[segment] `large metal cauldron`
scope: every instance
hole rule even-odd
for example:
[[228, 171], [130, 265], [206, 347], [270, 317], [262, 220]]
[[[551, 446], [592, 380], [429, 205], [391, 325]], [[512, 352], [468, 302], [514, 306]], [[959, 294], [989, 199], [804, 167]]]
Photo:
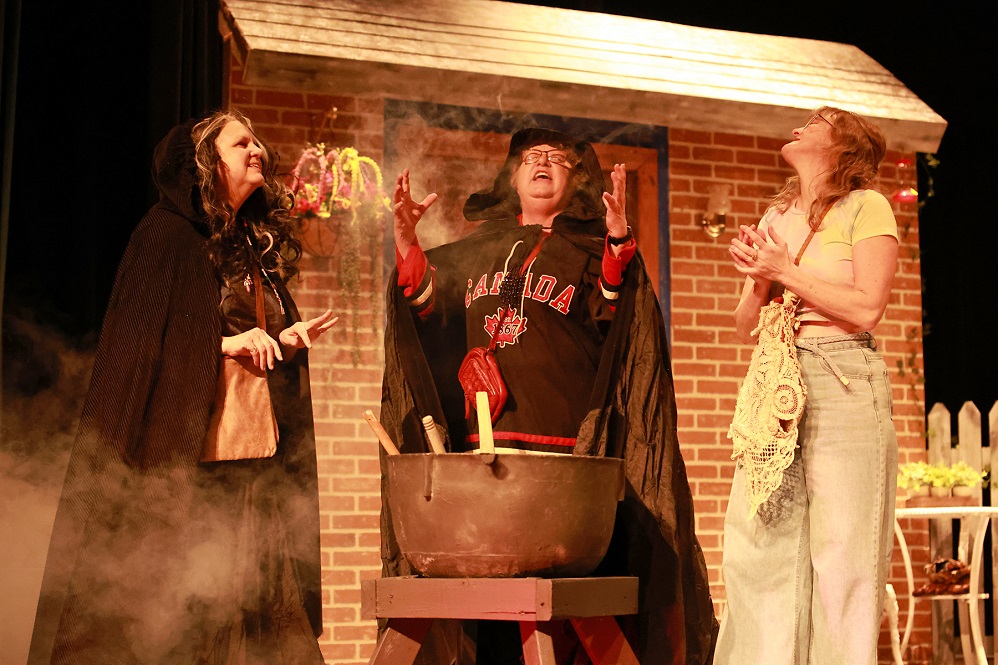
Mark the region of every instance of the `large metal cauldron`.
[[402, 553], [415, 570], [427, 577], [514, 577], [521, 576], [566, 577], [586, 576], [593, 571], [605, 555], [613, 528], [617, 503], [624, 497], [623, 460], [569, 455], [496, 454], [490, 464], [477, 453], [388, 455], [387, 475], [393, 524]]

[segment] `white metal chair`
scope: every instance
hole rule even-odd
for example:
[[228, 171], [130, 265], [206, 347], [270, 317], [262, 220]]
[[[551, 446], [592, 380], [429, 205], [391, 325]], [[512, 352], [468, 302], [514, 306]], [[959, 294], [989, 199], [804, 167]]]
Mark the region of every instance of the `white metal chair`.
[[891, 644], [892, 653], [895, 665], [905, 665], [902, 656], [901, 643], [899, 631], [899, 606], [896, 594], [892, 584], [888, 583], [886, 589], [883, 612], [887, 619], [890, 632]]

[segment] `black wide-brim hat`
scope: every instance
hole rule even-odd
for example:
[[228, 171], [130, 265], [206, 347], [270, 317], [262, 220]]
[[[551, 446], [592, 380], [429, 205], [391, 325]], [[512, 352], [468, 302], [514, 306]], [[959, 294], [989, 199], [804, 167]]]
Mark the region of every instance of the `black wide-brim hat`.
[[570, 149], [582, 158], [573, 168], [575, 172], [570, 183], [577, 188], [561, 215], [583, 221], [603, 218], [607, 212], [601, 198], [606, 188], [601, 166], [594, 150], [590, 143], [559, 131], [544, 128], [532, 127], [520, 130], [512, 135], [506, 160], [491, 188], [481, 190], [471, 195], [464, 206], [464, 217], [470, 221], [488, 220], [514, 217], [521, 212], [519, 197], [511, 182], [511, 176], [521, 161], [522, 152], [531, 147], [544, 144]]

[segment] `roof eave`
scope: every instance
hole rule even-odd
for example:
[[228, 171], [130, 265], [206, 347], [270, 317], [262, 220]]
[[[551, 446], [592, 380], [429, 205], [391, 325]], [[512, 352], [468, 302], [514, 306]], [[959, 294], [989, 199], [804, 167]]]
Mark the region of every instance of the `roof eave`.
[[[935, 152], [941, 141], [947, 123], [886, 70], [855, 47], [829, 42], [718, 31], [630, 18], [478, 0], [422, 0], [420, 4], [389, 3], [391, 17], [380, 19], [347, 0], [287, 0], [276, 6], [263, 0], [222, 0], [218, 25], [244, 66], [243, 82], [253, 85], [386, 98], [657, 125], [685, 129], [784, 138], [807, 111], [823, 104], [847, 108], [877, 121], [892, 148], [904, 151]], [[586, 35], [596, 35], [605, 23], [619, 22], [618, 30], [644, 31], [644, 43], [630, 46], [605, 41], [600, 49], [585, 49]], [[537, 26], [556, 25], [563, 31], [572, 22], [571, 36], [559, 35], [560, 42], [546, 51]], [[400, 28], [424, 37], [398, 42]], [[342, 19], [347, 8], [360, 22]], [[669, 43], [667, 56], [659, 43]]]
[[[599, 86], [417, 67], [377, 62], [320, 57], [253, 49], [233, 30], [233, 43], [244, 66], [243, 82], [251, 85], [289, 87], [312, 91], [334, 91], [339, 95], [373, 96], [529, 113], [540, 113], [655, 125], [694, 130], [774, 137], [785, 136], [811, 106], [737, 101], [696, 96], [603, 87]], [[946, 125], [942, 117], [933, 122], [900, 119], [878, 115], [875, 110], [865, 109], [864, 114], [879, 124], [892, 148], [909, 151], [935, 152], [940, 144]], [[854, 108], [848, 102], [829, 99], [826, 104]]]

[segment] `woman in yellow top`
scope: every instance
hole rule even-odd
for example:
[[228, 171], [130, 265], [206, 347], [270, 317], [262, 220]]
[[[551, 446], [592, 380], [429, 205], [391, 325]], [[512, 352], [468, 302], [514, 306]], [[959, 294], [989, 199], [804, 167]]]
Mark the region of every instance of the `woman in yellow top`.
[[[796, 312], [799, 323], [794, 340], [807, 398], [794, 445], [759, 463], [774, 451], [749, 451], [739, 456], [725, 521], [723, 571], [728, 601], [714, 657], [714, 665], [781, 664], [875, 665], [882, 603], [891, 549], [897, 451], [887, 370], [871, 331], [884, 316], [898, 254], [897, 226], [889, 201], [871, 188], [887, 146], [881, 131], [869, 121], [843, 109], [820, 107], [780, 151], [795, 171], [757, 227], [743, 226], [729, 248], [736, 269], [747, 277], [735, 315], [738, 336], [750, 342], [762, 308], [786, 289], [800, 297]], [[775, 490], [759, 493], [760, 479], [776, 468]]]

